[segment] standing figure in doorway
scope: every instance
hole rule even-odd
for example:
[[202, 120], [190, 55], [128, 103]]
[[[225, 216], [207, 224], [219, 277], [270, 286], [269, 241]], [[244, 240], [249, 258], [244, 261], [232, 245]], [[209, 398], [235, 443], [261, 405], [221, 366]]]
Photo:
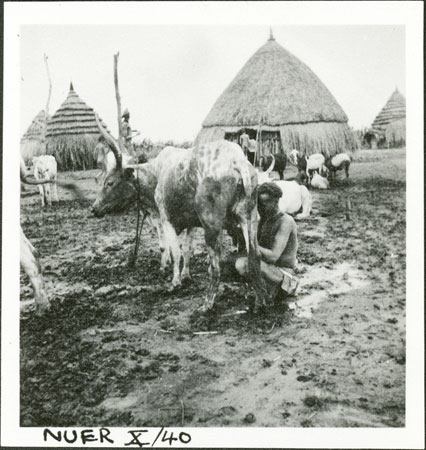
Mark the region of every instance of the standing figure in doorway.
[[243, 150], [245, 156], [247, 157], [247, 153], [249, 149], [249, 137], [245, 130], [243, 130], [243, 135], [242, 133], [239, 139], [239, 143], [241, 146]]

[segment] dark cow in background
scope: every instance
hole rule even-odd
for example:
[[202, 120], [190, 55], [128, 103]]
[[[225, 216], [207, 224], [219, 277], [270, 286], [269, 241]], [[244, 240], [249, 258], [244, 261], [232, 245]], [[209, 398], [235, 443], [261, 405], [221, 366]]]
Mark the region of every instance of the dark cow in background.
[[275, 159], [275, 163], [272, 170], [276, 171], [279, 175], [279, 179], [282, 180], [284, 179], [284, 173], [287, 163], [287, 158], [286, 154], [282, 153], [275, 153], [277, 154], [261, 157], [260, 164], [263, 171], [267, 171]]

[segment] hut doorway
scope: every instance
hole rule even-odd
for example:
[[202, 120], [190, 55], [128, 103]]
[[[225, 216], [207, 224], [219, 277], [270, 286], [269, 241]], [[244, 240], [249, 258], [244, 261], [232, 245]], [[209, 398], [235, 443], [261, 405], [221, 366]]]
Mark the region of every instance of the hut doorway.
[[[261, 158], [267, 156], [271, 154], [283, 153], [284, 151], [279, 131], [264, 131], [260, 130], [259, 139], [259, 147], [256, 154], [255, 165], [257, 165]], [[257, 140], [258, 138], [258, 130], [251, 128], [243, 128], [238, 132], [226, 132], [224, 136], [226, 140], [240, 144], [240, 137], [245, 131], [248, 135], [250, 139]]]

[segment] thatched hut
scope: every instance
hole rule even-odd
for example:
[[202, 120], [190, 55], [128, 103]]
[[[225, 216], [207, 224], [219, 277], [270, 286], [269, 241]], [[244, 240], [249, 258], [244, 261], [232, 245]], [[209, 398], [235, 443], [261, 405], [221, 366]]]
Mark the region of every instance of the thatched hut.
[[250, 137], [258, 140], [258, 157], [274, 152], [281, 151], [287, 152], [296, 149], [307, 155], [318, 152], [328, 155], [356, 149], [356, 141], [347, 123], [348, 118], [331, 93], [309, 67], [277, 43], [271, 33], [269, 40], [250, 58], [218, 99], [204, 121], [196, 140], [196, 145], [222, 138], [236, 141], [245, 129]]
[[[96, 156], [94, 152], [100, 134], [95, 119], [95, 111], [81, 100], [75, 91], [71, 82], [69, 92], [66, 99], [50, 119], [47, 124], [46, 135], [46, 153], [54, 155], [57, 161], [59, 170], [83, 170], [96, 168]], [[101, 122], [106, 128], [105, 123]]]
[[372, 127], [372, 132], [378, 136], [380, 146], [391, 147], [396, 147], [405, 145], [405, 133], [406, 111], [406, 102], [404, 97], [396, 88], [387, 102], [373, 122]]
[[25, 163], [28, 163], [33, 156], [37, 156], [46, 153], [45, 144], [45, 140], [46, 124], [48, 117], [45, 110], [41, 110], [36, 116], [31, 123], [22, 137], [20, 142], [21, 154], [24, 159]]

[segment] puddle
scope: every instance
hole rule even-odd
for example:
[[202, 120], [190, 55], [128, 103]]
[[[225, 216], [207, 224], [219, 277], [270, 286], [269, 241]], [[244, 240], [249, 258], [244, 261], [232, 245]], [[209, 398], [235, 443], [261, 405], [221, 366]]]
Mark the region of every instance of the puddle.
[[106, 408], [109, 409], [124, 409], [129, 408], [136, 405], [140, 400], [138, 396], [133, 395], [129, 395], [126, 397], [113, 397], [106, 399], [102, 402], [101, 406]]
[[343, 263], [336, 266], [332, 269], [322, 268], [314, 268], [306, 272], [300, 283], [299, 290], [303, 292], [309, 291], [306, 295], [302, 294], [298, 295], [297, 300], [289, 303], [289, 308], [293, 310], [296, 316], [302, 318], [311, 318], [313, 310], [317, 308], [321, 302], [327, 299], [329, 295], [339, 295], [366, 286], [369, 282], [363, 272], [359, 270], [349, 263]]

